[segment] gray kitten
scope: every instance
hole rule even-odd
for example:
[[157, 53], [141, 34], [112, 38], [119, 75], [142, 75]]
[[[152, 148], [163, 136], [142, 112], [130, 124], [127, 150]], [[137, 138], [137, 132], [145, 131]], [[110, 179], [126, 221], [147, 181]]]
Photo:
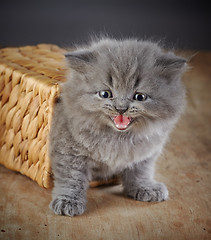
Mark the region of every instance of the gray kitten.
[[169, 52], [165, 52], [156, 44], [148, 41], [128, 40], [119, 41], [110, 39], [102, 39], [92, 43], [88, 47], [80, 48], [65, 55], [70, 69], [67, 82], [63, 84], [60, 99], [56, 102], [50, 137], [51, 142], [50, 151], [54, 180], [53, 199], [50, 206], [54, 213], [72, 216], [82, 214], [86, 208], [86, 192], [89, 185], [89, 181], [94, 179], [109, 178], [116, 174], [121, 176], [125, 194], [138, 201], [162, 201], [168, 199], [168, 191], [165, 185], [153, 179], [154, 165], [155, 161], [161, 152], [170, 132], [178, 119], [185, 105], [185, 90], [180, 78], [186, 67], [186, 60]]

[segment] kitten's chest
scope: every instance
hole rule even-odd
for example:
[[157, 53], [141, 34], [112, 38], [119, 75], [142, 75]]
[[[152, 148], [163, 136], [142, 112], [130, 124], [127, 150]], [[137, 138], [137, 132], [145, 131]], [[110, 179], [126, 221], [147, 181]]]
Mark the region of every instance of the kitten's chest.
[[98, 138], [100, 139], [95, 138], [89, 146], [87, 146], [89, 150], [89, 155], [95, 162], [104, 164], [105, 165], [114, 172], [122, 170], [133, 164], [143, 160], [151, 156], [158, 149], [155, 145], [153, 140], [150, 141], [146, 139], [131, 139], [118, 138], [120, 139], [112, 138]]

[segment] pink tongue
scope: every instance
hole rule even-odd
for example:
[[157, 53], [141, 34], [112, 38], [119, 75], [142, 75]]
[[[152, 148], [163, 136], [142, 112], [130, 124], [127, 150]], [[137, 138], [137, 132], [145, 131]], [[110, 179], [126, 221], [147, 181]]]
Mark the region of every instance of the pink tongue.
[[114, 122], [116, 126], [119, 130], [123, 130], [126, 129], [129, 124], [131, 120], [130, 118], [122, 115], [119, 115], [114, 118]]

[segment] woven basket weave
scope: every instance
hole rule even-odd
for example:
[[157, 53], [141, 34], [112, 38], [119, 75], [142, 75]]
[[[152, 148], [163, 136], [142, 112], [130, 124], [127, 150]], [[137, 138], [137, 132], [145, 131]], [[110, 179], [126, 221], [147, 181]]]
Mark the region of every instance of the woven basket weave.
[[66, 72], [64, 60], [64, 50], [54, 45], [41, 44], [36, 46], [28, 46], [17, 48], [5, 48], [0, 50], [0, 163], [10, 169], [20, 172], [34, 180], [41, 186], [47, 188], [51, 186], [51, 177], [50, 160], [48, 154], [48, 136], [51, 121], [54, 102], [60, 91], [59, 83], [65, 81], [65, 74]]
[[[50, 159], [49, 156], [49, 133], [54, 103], [60, 92], [60, 83], [65, 81], [65, 76], [67, 71], [64, 59], [65, 50], [55, 45], [45, 44], [40, 44], [36, 46], [28, 46], [17, 48], [8, 48], [0, 49], [0, 163], [9, 169], [17, 171], [29, 177], [35, 181], [41, 186], [47, 188], [52, 186]], [[110, 179], [90, 182], [90, 187], [95, 187], [106, 184], [119, 184], [119, 178], [115, 177]]]

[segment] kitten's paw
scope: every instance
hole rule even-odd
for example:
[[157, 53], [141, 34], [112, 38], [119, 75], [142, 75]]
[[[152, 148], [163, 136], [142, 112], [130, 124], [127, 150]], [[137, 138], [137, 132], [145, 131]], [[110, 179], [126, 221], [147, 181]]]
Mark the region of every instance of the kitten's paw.
[[85, 204], [83, 203], [84, 201], [75, 200], [68, 196], [56, 196], [58, 197], [54, 198], [50, 204], [50, 208], [52, 209], [55, 214], [60, 215], [74, 216], [83, 214], [86, 208]]
[[126, 190], [125, 191], [127, 195], [135, 199], [135, 200], [149, 202], [158, 202], [162, 201], [167, 200], [168, 196], [168, 191], [166, 186], [162, 183], [156, 182], [151, 182], [153, 183], [149, 183], [141, 185], [135, 189], [134, 188]]

